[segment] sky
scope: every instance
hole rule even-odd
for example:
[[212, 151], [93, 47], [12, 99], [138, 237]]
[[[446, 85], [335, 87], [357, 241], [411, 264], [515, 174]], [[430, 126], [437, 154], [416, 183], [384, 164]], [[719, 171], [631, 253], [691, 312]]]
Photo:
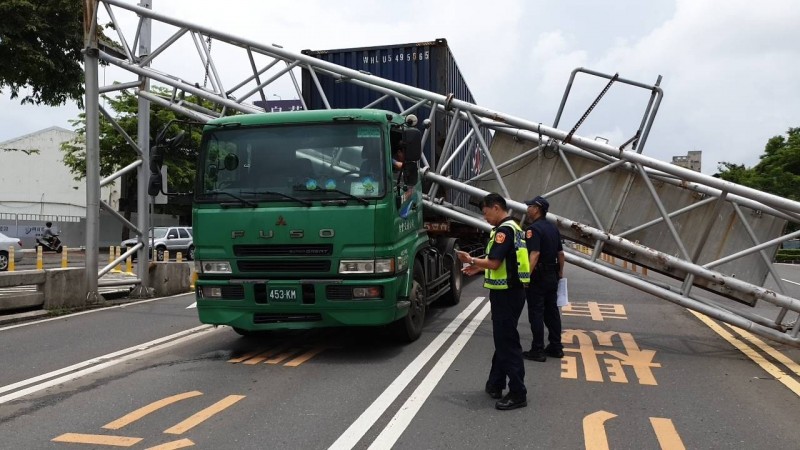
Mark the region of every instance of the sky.
[[[752, 166], [757, 163], [768, 139], [800, 124], [800, 4], [794, 0], [764, 0], [756, 3], [746, 0], [557, 0], [432, 1], [408, 0], [404, 2], [287, 0], [260, 1], [152, 0], [153, 10], [214, 29], [295, 51], [375, 46], [446, 39], [478, 105], [535, 122], [552, 124], [572, 69], [581, 67], [652, 85], [660, 77], [664, 96], [643, 154], [663, 160], [695, 150], [703, 151], [703, 173], [714, 174], [720, 161]], [[616, 84], [610, 90], [576, 134], [592, 138], [600, 136], [619, 146], [636, 132], [650, 96], [648, 91]], [[4, 91], [0, 96], [0, 142], [52, 126], [68, 128], [79, 112], [73, 103], [59, 107], [21, 106]], [[569, 131], [600, 91], [606, 81], [578, 75], [559, 127]], [[204, 71], [193, 48], [163, 56], [165, 71], [182, 71], [182, 77], [202, 83]], [[113, 68], [100, 70], [101, 84], [132, 79], [129, 74], [115, 73]], [[268, 96], [285, 99], [297, 97], [289, 83], [274, 86]], [[154, 28], [154, 39], [167, 33]]]

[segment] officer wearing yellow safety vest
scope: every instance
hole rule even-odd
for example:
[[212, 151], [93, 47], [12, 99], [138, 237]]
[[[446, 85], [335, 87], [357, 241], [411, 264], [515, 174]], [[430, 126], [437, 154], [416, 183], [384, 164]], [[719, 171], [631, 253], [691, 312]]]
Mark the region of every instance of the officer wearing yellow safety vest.
[[[529, 259], [522, 228], [509, 216], [505, 199], [498, 194], [492, 193], [483, 198], [481, 207], [485, 220], [494, 227], [490, 235], [485, 258], [474, 258], [464, 251], [456, 252], [460, 261], [470, 265], [461, 270], [467, 275], [474, 275], [483, 270], [485, 274], [484, 287], [489, 289], [495, 350], [489, 375], [485, 389], [491, 398], [500, 399], [494, 406], [501, 411], [527, 406], [527, 392], [524, 382], [524, 364], [517, 325], [525, 302], [525, 288], [530, 278]], [[507, 382], [509, 390], [506, 396], [501, 396]]]

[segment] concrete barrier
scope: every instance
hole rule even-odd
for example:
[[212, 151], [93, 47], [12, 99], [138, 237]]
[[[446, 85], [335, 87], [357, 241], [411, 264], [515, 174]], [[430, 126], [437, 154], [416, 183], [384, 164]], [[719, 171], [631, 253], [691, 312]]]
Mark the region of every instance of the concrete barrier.
[[44, 309], [50, 310], [57, 309], [69, 309], [87, 306], [87, 296], [88, 290], [84, 268], [68, 268], [64, 269], [50, 269], [46, 270], [46, 279], [43, 286], [44, 296]]
[[161, 297], [185, 293], [190, 290], [191, 274], [192, 267], [191, 264], [170, 262], [151, 262], [149, 266], [149, 287], [153, 289], [154, 297]]
[[[0, 312], [40, 307], [46, 310], [79, 308], [90, 306], [87, 302], [87, 287], [85, 268], [60, 268], [58, 269], [34, 270], [14, 272], [0, 272], [0, 288], [35, 285], [37, 290], [28, 292], [16, 292], [11, 295], [0, 295]], [[149, 287], [155, 297], [162, 297], [185, 293], [191, 291], [193, 264], [170, 262], [151, 262], [148, 267], [149, 271]]]
[[46, 275], [44, 270], [34, 270], [36, 271], [12, 272], [0, 272], [0, 288], [13, 287], [25, 285], [36, 285], [38, 289], [34, 292], [25, 292], [17, 293], [12, 296], [6, 296], [0, 297], [0, 311], [16, 310], [18, 309], [40, 307], [45, 303], [45, 295], [42, 288], [46, 281]]

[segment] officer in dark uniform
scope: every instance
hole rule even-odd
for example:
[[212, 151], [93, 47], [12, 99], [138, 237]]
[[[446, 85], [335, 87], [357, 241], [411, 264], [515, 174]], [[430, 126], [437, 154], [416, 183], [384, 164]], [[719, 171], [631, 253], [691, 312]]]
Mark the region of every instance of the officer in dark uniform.
[[[485, 287], [489, 289], [495, 350], [492, 360], [492, 364], [485, 390], [492, 398], [500, 399], [495, 405], [498, 410], [508, 410], [527, 406], [527, 392], [524, 382], [524, 366], [517, 324], [525, 302], [525, 285], [529, 280], [529, 260], [524, 241], [524, 233], [520, 227], [509, 215], [505, 199], [497, 193], [486, 195], [481, 204], [484, 217], [488, 223], [495, 226], [490, 235], [485, 258], [472, 258], [467, 252], [457, 251], [459, 260], [470, 265], [462, 269], [466, 275], [473, 275], [485, 270]], [[506, 385], [508, 381], [509, 393], [503, 397], [502, 392]]]
[[[550, 203], [540, 195], [524, 203], [528, 204], [527, 214], [533, 222], [525, 231], [526, 243], [530, 259], [531, 281], [527, 290], [528, 315], [533, 337], [531, 349], [522, 354], [527, 359], [542, 362], [546, 361], [546, 356], [560, 358], [564, 356], [561, 340], [561, 322], [560, 313], [557, 303], [557, 292], [559, 280], [563, 275], [564, 255], [560, 234], [556, 227], [545, 219]], [[548, 329], [548, 346], [544, 347], [544, 326]]]

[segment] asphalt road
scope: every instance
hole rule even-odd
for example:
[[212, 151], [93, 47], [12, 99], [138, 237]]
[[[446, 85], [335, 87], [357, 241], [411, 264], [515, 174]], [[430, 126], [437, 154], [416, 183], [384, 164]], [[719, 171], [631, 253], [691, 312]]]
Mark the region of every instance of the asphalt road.
[[[225, 448], [248, 449], [386, 448], [433, 449], [470, 448], [615, 448], [796, 448], [800, 435], [795, 413], [800, 405], [800, 352], [769, 342], [751, 341], [726, 325], [711, 324], [717, 332], [687, 310], [574, 267], [567, 268], [572, 306], [564, 311], [566, 358], [542, 363], [526, 361], [529, 407], [511, 411], [497, 411], [483, 389], [493, 348], [486, 292], [477, 281], [466, 285], [460, 305], [430, 310], [424, 334], [415, 344], [399, 345], [381, 329], [342, 329], [270, 334], [259, 338], [241, 338], [230, 329], [205, 327], [198, 324], [191, 294], [137, 303], [0, 329], [0, 434], [3, 448]], [[529, 344], [530, 332], [524, 312], [519, 328], [525, 347]], [[720, 336], [718, 331], [742, 343], [745, 353]]]

